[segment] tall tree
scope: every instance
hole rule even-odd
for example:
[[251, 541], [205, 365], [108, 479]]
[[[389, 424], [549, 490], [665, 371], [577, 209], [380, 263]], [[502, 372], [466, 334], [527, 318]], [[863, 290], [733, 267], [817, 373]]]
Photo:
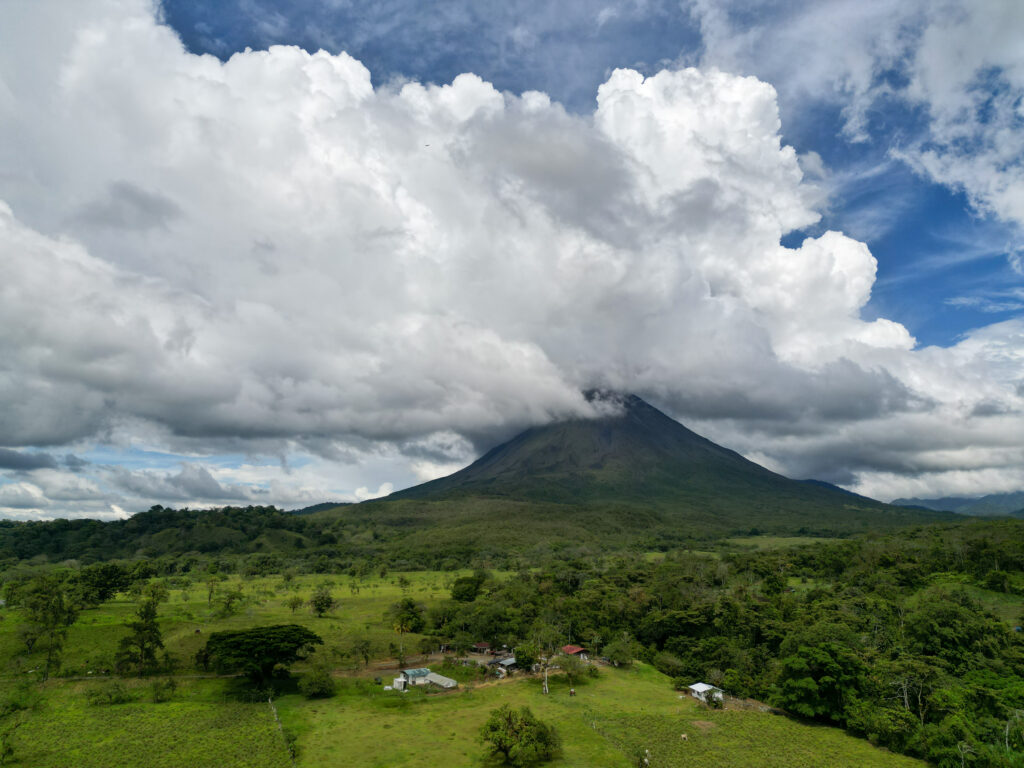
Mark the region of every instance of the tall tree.
[[78, 615], [78, 609], [67, 592], [66, 585], [61, 579], [51, 573], [34, 579], [21, 597], [21, 605], [26, 621], [22, 633], [29, 648], [44, 649], [46, 654], [43, 679], [47, 679], [59, 663], [69, 627], [74, 623]]
[[121, 639], [115, 659], [115, 664], [119, 671], [123, 672], [133, 668], [139, 672], [154, 671], [158, 665], [156, 653], [165, 647], [157, 620], [158, 612], [158, 597], [151, 597], [142, 601], [136, 613], [136, 620], [127, 623], [127, 628], [131, 631], [129, 635]]
[[390, 621], [392, 627], [399, 635], [400, 642], [399, 647], [399, 655], [404, 659], [404, 634], [412, 632], [418, 632], [423, 629], [425, 623], [423, 606], [419, 605], [411, 598], [405, 597], [390, 607], [387, 617]]

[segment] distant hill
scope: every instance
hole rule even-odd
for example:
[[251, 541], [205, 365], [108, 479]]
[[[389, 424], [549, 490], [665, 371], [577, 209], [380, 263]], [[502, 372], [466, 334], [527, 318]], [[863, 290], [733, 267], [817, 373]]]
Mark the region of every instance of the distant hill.
[[[634, 395], [618, 397], [619, 412], [602, 418], [569, 420], [532, 428], [487, 452], [473, 464], [449, 476], [396, 492], [381, 501], [364, 503], [344, 514], [373, 515], [382, 523], [400, 515], [407, 528], [429, 520], [433, 535], [441, 535], [457, 519], [462, 530], [477, 524], [506, 528], [509, 521], [490, 514], [499, 508], [505, 516], [514, 508], [522, 520], [520, 537], [527, 541], [536, 538], [528, 527], [535, 523], [549, 529], [555, 524], [584, 529], [579, 535], [592, 540], [608, 534], [623, 538], [671, 539], [755, 530], [762, 532], [846, 533], [951, 518], [947, 513], [890, 506], [821, 482], [789, 480], [697, 434]], [[540, 519], [528, 509], [542, 504]]]
[[1017, 516], [1024, 517], [1024, 491], [999, 494], [992, 494], [980, 497], [905, 498], [897, 499], [891, 502], [895, 505], [953, 512], [963, 515], [983, 517], [996, 516]]
[[338, 502], [328, 501], [308, 506], [300, 509], [288, 510], [289, 514], [300, 515], [306, 515], [333, 509], [350, 504], [352, 502]]

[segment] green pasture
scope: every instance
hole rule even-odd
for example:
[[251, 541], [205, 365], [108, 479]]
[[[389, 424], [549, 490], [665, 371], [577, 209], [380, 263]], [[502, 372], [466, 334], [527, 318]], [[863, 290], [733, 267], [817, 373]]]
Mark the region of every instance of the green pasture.
[[267, 702], [240, 702], [224, 696], [225, 680], [180, 681], [171, 702], [153, 703], [149, 693], [153, 681], [124, 681], [135, 700], [129, 703], [105, 706], [89, 705], [85, 695], [87, 688], [102, 684], [97, 682], [52, 681], [45, 686], [41, 705], [26, 718], [14, 737], [16, 766], [41, 768], [287, 768], [291, 757]]
[[433, 694], [388, 692], [364, 682], [346, 680], [338, 696], [329, 700], [306, 700], [295, 694], [282, 697], [277, 703], [285, 728], [297, 735], [298, 767], [311, 768], [341, 765], [371, 767], [490, 766], [476, 735], [491, 710], [505, 703], [529, 707], [539, 718], [555, 726], [563, 739], [563, 754], [549, 765], [579, 768], [633, 766], [637, 750], [651, 750], [651, 766], [715, 765], [721, 768], [817, 768], [821, 766], [877, 768], [924, 765], [918, 761], [880, 750], [837, 729], [808, 725], [762, 711], [711, 710], [671, 689], [668, 679], [649, 666], [639, 664], [632, 670], [602, 668], [600, 677], [575, 684], [577, 695], [570, 698], [566, 679], [552, 675], [550, 695], [543, 695], [539, 678], [522, 678]]
[[[370, 638], [374, 657], [386, 657], [389, 644], [400, 640], [383, 619], [388, 607], [406, 595], [428, 606], [448, 597], [451, 582], [464, 572], [410, 572], [358, 580], [332, 575], [301, 575], [288, 582], [279, 576], [246, 578], [235, 576], [216, 582], [212, 601], [209, 597], [209, 580], [195, 579], [188, 588], [170, 587], [168, 600], [159, 606], [160, 624], [166, 649], [187, 668], [211, 632], [268, 624], [295, 623], [309, 628], [324, 639], [324, 649], [343, 647], [354, 635]], [[97, 608], [82, 611], [69, 633], [62, 666], [64, 675], [84, 677], [111, 669], [119, 640], [128, 633], [124, 626], [133, 616], [138, 604], [130, 595], [122, 594]], [[295, 595], [307, 600], [316, 586], [327, 583], [340, 606], [323, 618], [315, 617], [306, 605], [293, 613], [285, 603]], [[18, 611], [0, 609], [0, 660], [12, 659], [25, 650], [17, 633]], [[234, 589], [243, 595], [233, 616], [218, 615], [217, 598]], [[408, 657], [413, 655], [419, 635], [407, 635], [404, 639]], [[29, 657], [28, 669], [36, 659]], [[401, 587], [399, 579], [409, 583]]]

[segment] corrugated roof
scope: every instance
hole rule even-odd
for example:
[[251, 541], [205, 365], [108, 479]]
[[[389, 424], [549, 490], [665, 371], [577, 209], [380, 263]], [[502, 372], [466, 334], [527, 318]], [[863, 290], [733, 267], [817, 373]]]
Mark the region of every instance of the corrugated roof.
[[714, 686], [703, 682], [699, 682], [689, 686], [689, 689], [695, 692], [699, 693], [703, 693], [710, 690], [721, 690]]
[[430, 668], [411, 668], [409, 669], [402, 670], [402, 673], [410, 677], [421, 677], [426, 676], [430, 674]]
[[444, 687], [456, 687], [458, 682], [453, 679], [440, 675], [440, 674], [431, 672], [425, 677], [428, 681]]

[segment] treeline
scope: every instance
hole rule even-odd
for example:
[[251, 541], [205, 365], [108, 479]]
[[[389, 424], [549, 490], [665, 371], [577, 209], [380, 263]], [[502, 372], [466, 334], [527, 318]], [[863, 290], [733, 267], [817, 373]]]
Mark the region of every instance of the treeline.
[[171, 509], [158, 505], [127, 519], [108, 522], [86, 519], [34, 522], [0, 521], [0, 561], [42, 559], [53, 561], [72, 559], [88, 562], [102, 560], [132, 558], [150, 558], [188, 553], [242, 553], [262, 549], [290, 551], [338, 543], [329, 533], [321, 542], [320, 527], [306, 517], [283, 512], [272, 506], [227, 507], [207, 510]]
[[[456, 570], [470, 563], [499, 568], [514, 568], [566, 550], [575, 530], [523, 552], [511, 551], [508, 541], [524, 528], [517, 526], [498, 535], [493, 524], [458, 525], [459, 534], [433, 534], [428, 521], [406, 513], [385, 515], [381, 508], [349, 506], [342, 515], [293, 514], [270, 506], [229, 507], [201, 510], [165, 508], [158, 505], [125, 520], [103, 521], [86, 519], [27, 522], [0, 520], [0, 571], [32, 565], [41, 567], [70, 562], [85, 564], [115, 560], [145, 560], [152, 563], [160, 576], [209, 569], [218, 573], [238, 572], [255, 575], [293, 570], [298, 573], [350, 573], [356, 576], [385, 567], [395, 570]], [[570, 551], [591, 555], [600, 552], [602, 547], [573, 544]]]

